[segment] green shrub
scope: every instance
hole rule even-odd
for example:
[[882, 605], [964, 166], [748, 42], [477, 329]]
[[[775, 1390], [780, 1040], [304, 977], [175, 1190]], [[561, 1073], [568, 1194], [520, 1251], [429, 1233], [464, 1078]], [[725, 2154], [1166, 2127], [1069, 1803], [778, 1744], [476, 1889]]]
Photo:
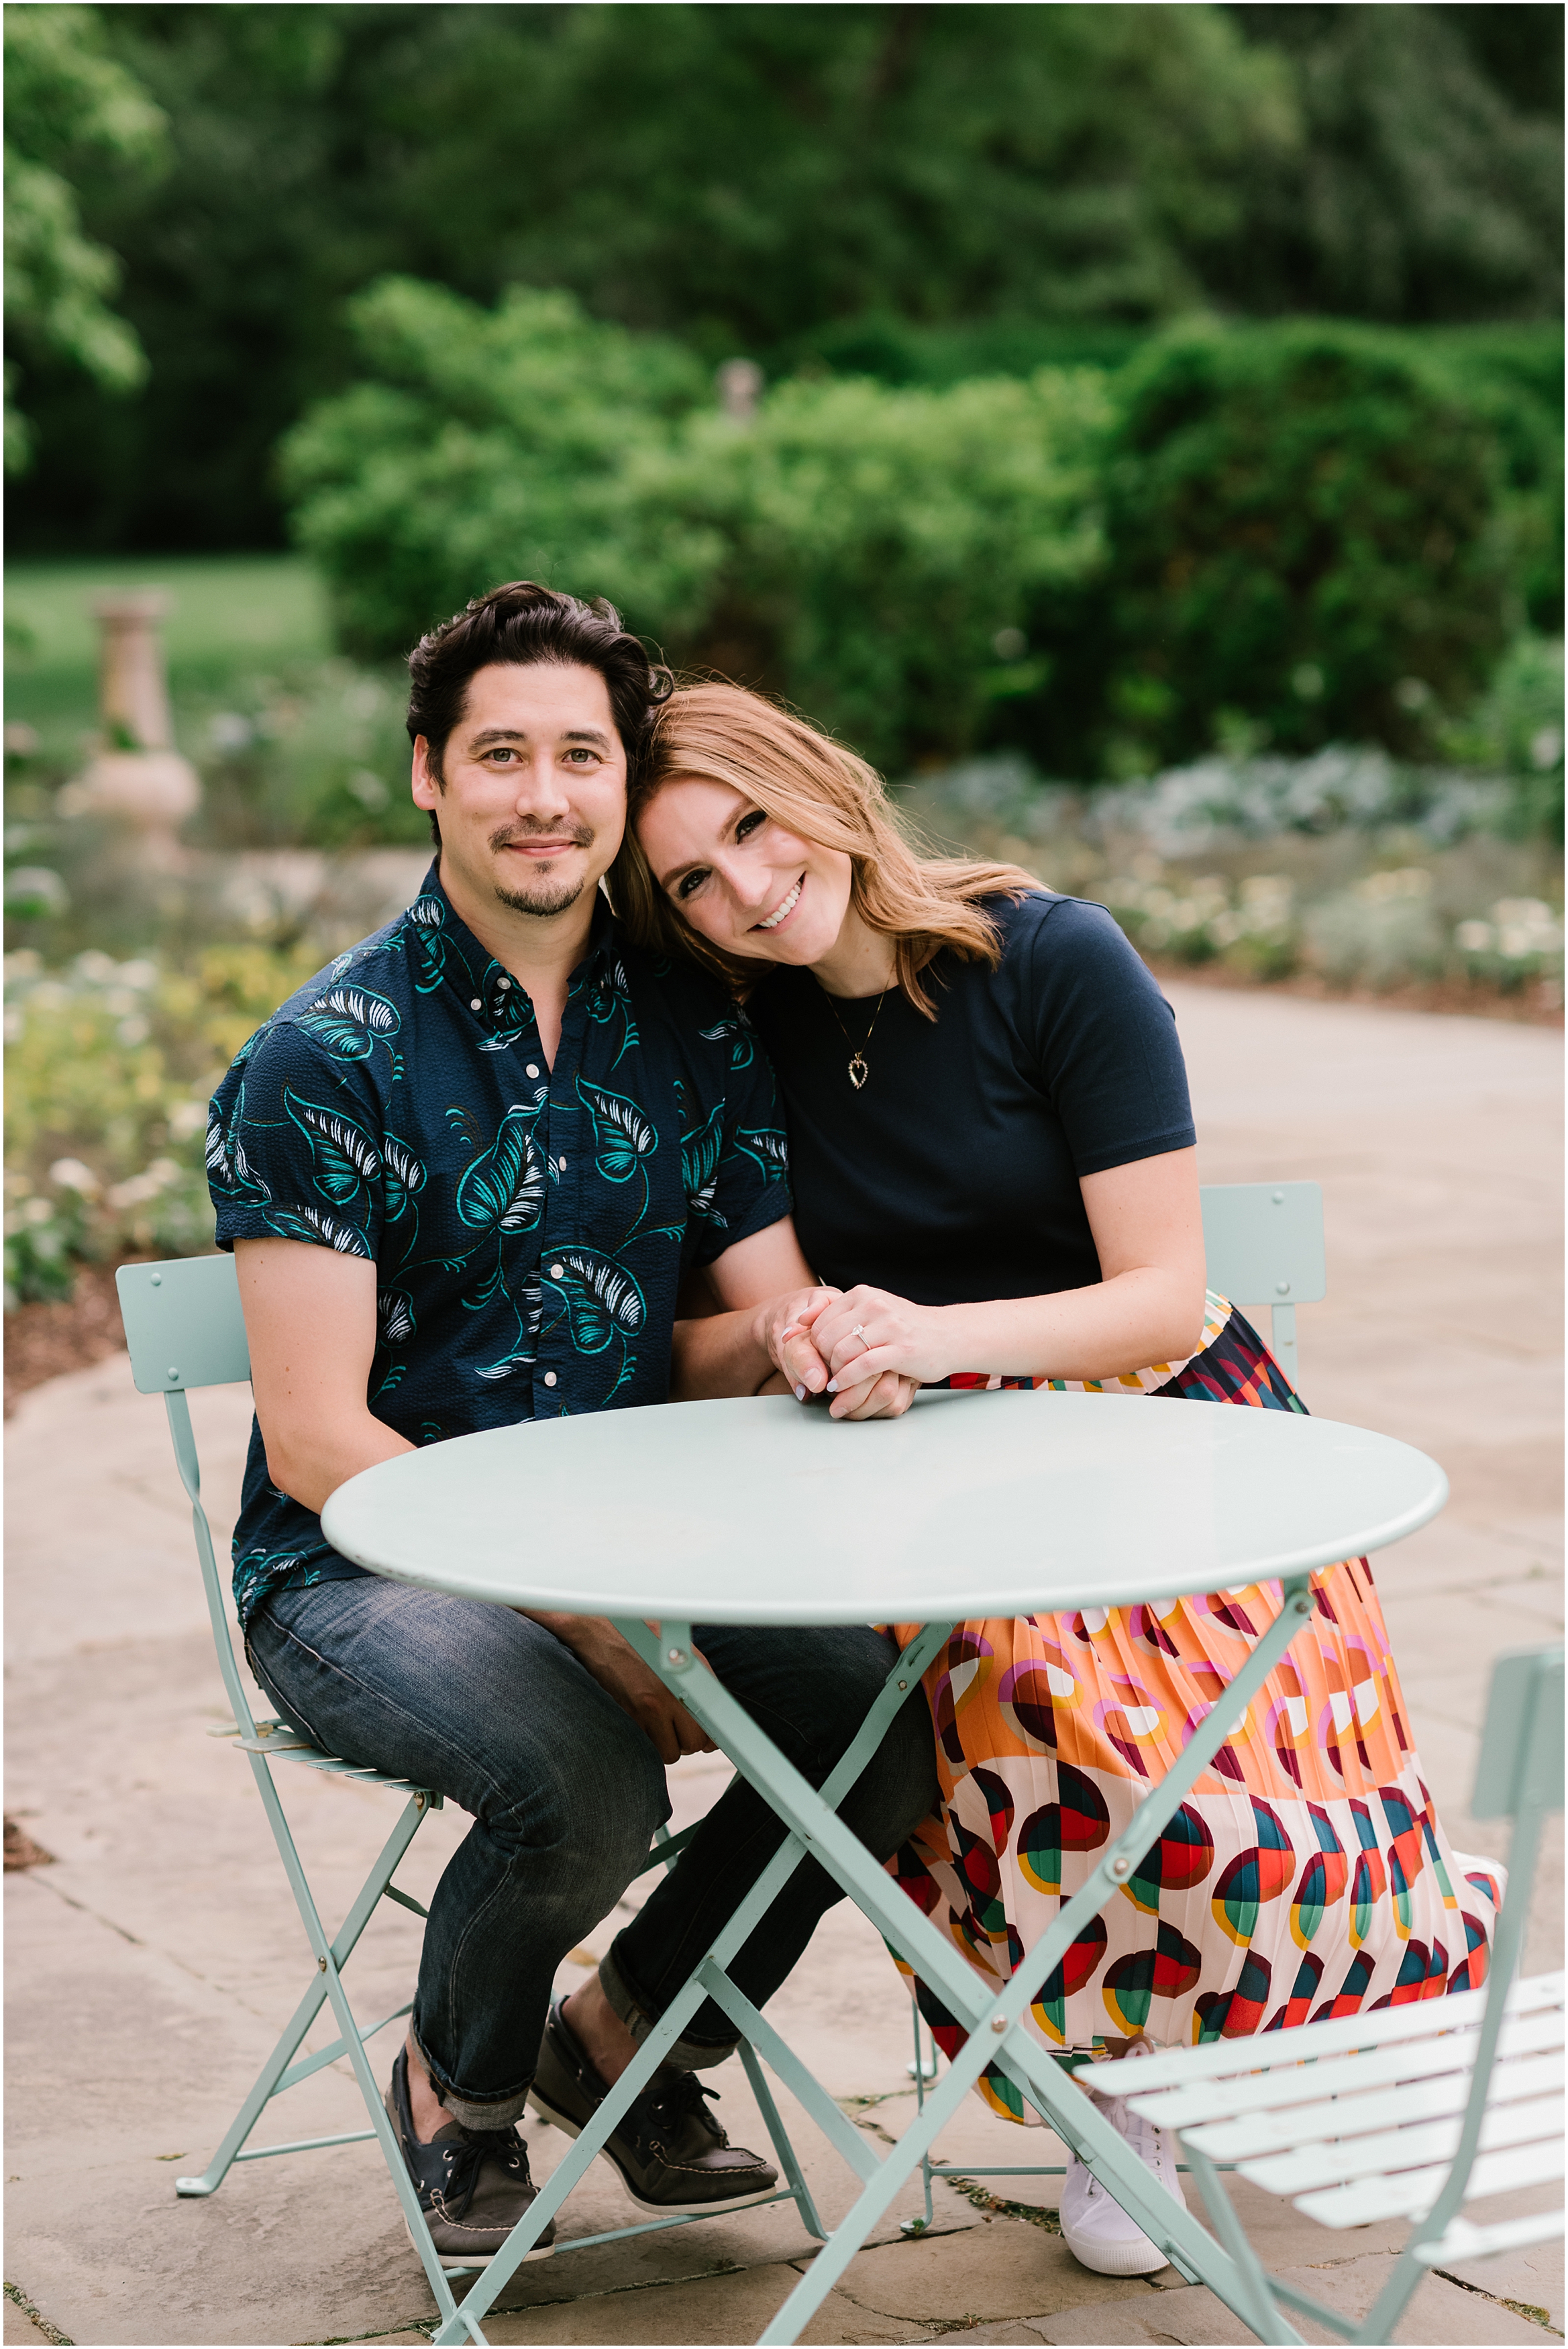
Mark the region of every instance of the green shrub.
[[312, 410], [284, 443], [281, 464], [299, 544], [315, 556], [328, 581], [339, 643], [361, 659], [397, 654], [475, 594], [512, 576], [578, 581], [592, 565], [627, 462], [640, 450], [667, 440], [674, 419], [710, 394], [705, 370], [679, 344], [592, 322], [571, 295], [514, 288], [490, 312], [445, 289], [398, 277], [377, 283], [350, 305], [350, 322], [367, 378]]
[[848, 737], [872, 761], [895, 771], [929, 754], [959, 754], [984, 738], [995, 705], [1046, 688], [1049, 664], [1029, 647], [1023, 623], [1043, 591], [1075, 585], [1099, 563], [1092, 445], [1106, 415], [1101, 379], [1090, 373], [1044, 370], [1026, 383], [1000, 378], [959, 384], [945, 391], [888, 388], [868, 380], [784, 383], [766, 398], [748, 428], [712, 413], [690, 419], [669, 452], [630, 469], [623, 571], [606, 548], [606, 577], [683, 661], [762, 683]]
[[1107, 523], [1117, 659], [1107, 694], [1124, 771], [1207, 747], [1219, 713], [1233, 713], [1280, 750], [1305, 751], [1334, 740], [1377, 740], [1412, 753], [1425, 749], [1442, 710], [1461, 709], [1482, 683], [1504, 634], [1504, 477], [1496, 433], [1451, 369], [1408, 337], [1333, 323], [1299, 321], [1264, 327], [1189, 326], [1159, 338], [1117, 380], [1119, 418], [1107, 456]]
[[1558, 846], [1562, 843], [1564, 821], [1564, 665], [1563, 644], [1525, 633], [1510, 647], [1482, 699], [1463, 723], [1452, 728], [1445, 747], [1455, 759], [1508, 776], [1512, 789], [1501, 828], [1516, 837], [1539, 836]]
[[1106, 417], [1101, 378], [1084, 370], [898, 391], [866, 380], [783, 383], [744, 425], [716, 410], [706, 381], [676, 346], [589, 322], [567, 296], [515, 290], [490, 314], [436, 288], [388, 280], [356, 305], [353, 322], [371, 378], [311, 413], [284, 450], [298, 538], [326, 570], [343, 642], [364, 656], [397, 651], [471, 595], [509, 576], [535, 575], [583, 593], [606, 593], [676, 659], [763, 682], [852, 736], [868, 756], [892, 764], [973, 741], [995, 699], [1041, 689], [1046, 667], [1029, 659], [1021, 625], [1032, 597], [1085, 574], [1097, 560], [1092, 443]]
[[207, 1100], [239, 1046], [318, 964], [310, 948], [282, 955], [256, 946], [209, 947], [182, 968], [145, 955], [119, 963], [100, 950], [82, 953], [63, 969], [49, 970], [32, 951], [6, 957], [5, 1302], [69, 1295], [76, 1262], [137, 1251], [191, 1254], [211, 1247], [212, 1217], [202, 1163]]

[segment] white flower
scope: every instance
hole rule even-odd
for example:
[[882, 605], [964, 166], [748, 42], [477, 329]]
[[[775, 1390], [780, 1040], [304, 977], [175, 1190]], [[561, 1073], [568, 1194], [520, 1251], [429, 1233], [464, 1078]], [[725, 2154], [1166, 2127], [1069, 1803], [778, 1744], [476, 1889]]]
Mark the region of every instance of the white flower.
[[101, 1187], [98, 1178], [91, 1169], [81, 1161], [72, 1157], [62, 1157], [52, 1164], [48, 1170], [49, 1179], [57, 1185], [73, 1191], [85, 1199], [96, 1198]]

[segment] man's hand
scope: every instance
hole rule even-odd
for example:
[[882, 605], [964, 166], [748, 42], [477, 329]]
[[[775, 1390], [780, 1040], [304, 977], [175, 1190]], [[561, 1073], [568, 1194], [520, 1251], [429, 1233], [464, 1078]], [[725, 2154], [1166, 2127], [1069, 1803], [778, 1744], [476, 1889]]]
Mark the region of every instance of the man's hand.
[[520, 1609], [566, 1644], [597, 1682], [651, 1741], [665, 1766], [673, 1764], [685, 1754], [716, 1751], [714, 1742], [617, 1630], [604, 1619]]
[[813, 1284], [769, 1299], [756, 1309], [755, 1340], [786, 1379], [799, 1400], [825, 1390], [831, 1375], [830, 1367], [813, 1341], [812, 1326], [818, 1315], [841, 1294], [835, 1288]]

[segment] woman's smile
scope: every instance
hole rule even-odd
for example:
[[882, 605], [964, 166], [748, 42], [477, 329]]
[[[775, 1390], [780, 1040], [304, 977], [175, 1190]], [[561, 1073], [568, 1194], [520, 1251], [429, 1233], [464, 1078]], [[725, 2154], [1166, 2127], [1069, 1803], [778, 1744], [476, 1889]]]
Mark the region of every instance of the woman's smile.
[[795, 910], [799, 901], [806, 875], [802, 874], [770, 916], [752, 926], [758, 930], [771, 933], [787, 921]]

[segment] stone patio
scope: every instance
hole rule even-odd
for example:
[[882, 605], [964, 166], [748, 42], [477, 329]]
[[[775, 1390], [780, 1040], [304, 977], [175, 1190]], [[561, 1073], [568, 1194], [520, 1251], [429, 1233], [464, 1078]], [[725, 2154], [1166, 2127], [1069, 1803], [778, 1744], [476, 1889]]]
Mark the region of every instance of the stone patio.
[[[7, 2341], [164, 2344], [422, 2341], [434, 2309], [373, 2145], [237, 2168], [211, 2202], [177, 2202], [171, 2178], [203, 2164], [306, 1978], [308, 1958], [245, 1767], [203, 1733], [224, 1711], [160, 1402], [136, 1395], [122, 1357], [36, 1390], [12, 1422], [8, 1449], [8, 1808], [54, 1861], [7, 1879]], [[1173, 987], [1199, 1110], [1205, 1180], [1316, 1177], [1326, 1194], [1331, 1296], [1300, 1316], [1304, 1393], [1317, 1413], [1387, 1429], [1438, 1456], [1454, 1488], [1445, 1516], [1376, 1565], [1426, 1770], [1458, 1845], [1497, 1854], [1501, 1837], [1465, 1816], [1489, 1667], [1498, 1651], [1560, 1635], [1560, 1038], [1542, 1029]], [[1055, 2233], [1053, 2179], [939, 2188], [932, 2234], [905, 2241], [896, 2221], [919, 2207], [910, 2191], [804, 2335], [810, 2342], [1226, 2343], [1252, 2337], [1207, 2293], [1174, 2275], [1117, 2282], [1080, 2270]], [[486, 2328], [495, 2343], [682, 2344], [755, 2340], [811, 2248], [785, 2205], [526, 2266]], [[872, 2137], [895, 2135], [912, 2106], [908, 2003], [872, 1927], [839, 1909], [770, 2012]], [[1559, 2247], [1429, 2278], [1399, 2333], [1411, 2343], [1540, 2343], [1564, 2328]], [[1397, 2237], [1377, 2227], [1336, 2238], [1233, 2180], [1240, 2215], [1272, 2262], [1350, 2313], [1369, 2305]], [[391, 1815], [387, 1796], [303, 1772], [284, 1779], [302, 1847], [328, 1913], [349, 1899]], [[362, 2015], [394, 2010], [409, 1994], [418, 1922], [384, 1909], [349, 1973]], [[193, 1399], [214, 1521], [232, 1515], [250, 1413], [242, 1388]], [[1061, 2158], [1049, 2137], [1010, 2130], [971, 2101], [940, 2150], [974, 2164]], [[358, 2126], [353, 2081], [335, 2066], [294, 2092], [290, 2135]], [[1561, 1963], [1561, 1843], [1540, 1875], [1526, 1965]], [[563, 2236], [630, 2222], [635, 2215], [602, 2164], [567, 2208]], [[799, 2137], [820, 2207], [831, 2221], [852, 2199], [846, 2170], [803, 2120]], [[463, 1826], [448, 1810], [424, 1830], [398, 1879], [425, 1898]], [[715, 2075], [733, 2137], [763, 2142], [739, 2064]], [[727, 1765], [701, 1756], [673, 1775], [681, 1818], [710, 1801]], [[529, 2122], [536, 2174], [552, 2167], [564, 2140]]]

